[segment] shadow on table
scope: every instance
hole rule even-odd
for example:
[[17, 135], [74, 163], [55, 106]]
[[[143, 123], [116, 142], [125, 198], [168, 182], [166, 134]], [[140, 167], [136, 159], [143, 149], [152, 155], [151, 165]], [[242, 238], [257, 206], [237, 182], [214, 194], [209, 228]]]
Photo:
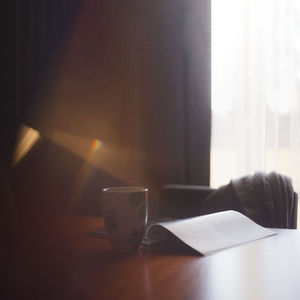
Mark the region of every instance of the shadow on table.
[[150, 245], [142, 245], [139, 250], [142, 253], [155, 254], [160, 255], [193, 256], [203, 256], [202, 254], [190, 247], [178, 238], [170, 234], [167, 241], [165, 241]]

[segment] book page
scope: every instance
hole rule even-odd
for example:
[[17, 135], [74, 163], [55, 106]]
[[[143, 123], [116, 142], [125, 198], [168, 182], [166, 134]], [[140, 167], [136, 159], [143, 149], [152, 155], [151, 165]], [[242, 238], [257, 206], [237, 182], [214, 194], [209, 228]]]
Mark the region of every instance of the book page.
[[146, 238], [149, 244], [150, 244], [166, 240], [168, 231], [173, 234], [189, 246], [205, 256], [216, 251], [273, 235], [278, 233], [263, 227], [257, 224], [242, 214], [232, 210], [221, 212], [190, 218], [158, 223], [149, 225], [146, 231]]

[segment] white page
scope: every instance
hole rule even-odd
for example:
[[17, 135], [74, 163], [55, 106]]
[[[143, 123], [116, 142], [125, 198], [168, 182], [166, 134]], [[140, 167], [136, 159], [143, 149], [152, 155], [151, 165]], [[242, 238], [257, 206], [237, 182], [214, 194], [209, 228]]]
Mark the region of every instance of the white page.
[[240, 213], [232, 210], [222, 212], [191, 218], [153, 224], [148, 227], [146, 231], [146, 238], [150, 244], [156, 242], [166, 239], [166, 230], [170, 232], [176, 236], [189, 246], [204, 255], [210, 254], [215, 251], [223, 249], [276, 234], [276, 232], [258, 225], [247, 217]]

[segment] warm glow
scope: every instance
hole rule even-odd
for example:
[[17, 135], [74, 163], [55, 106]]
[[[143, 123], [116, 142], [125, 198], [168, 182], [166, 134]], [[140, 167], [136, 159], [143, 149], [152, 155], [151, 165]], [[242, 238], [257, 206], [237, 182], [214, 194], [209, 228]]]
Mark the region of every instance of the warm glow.
[[25, 125], [21, 125], [19, 132], [19, 133], [13, 157], [13, 166], [16, 166], [24, 157], [29, 151], [35, 143], [36, 143], [40, 136], [39, 132]]
[[92, 146], [91, 150], [93, 151], [97, 151], [100, 147], [101, 146], [101, 142], [99, 140], [95, 139], [92, 141]]
[[76, 135], [74, 135], [62, 132], [54, 132], [50, 137], [51, 141], [64, 148], [83, 159], [83, 160], [93, 164], [93, 160], [95, 157], [95, 155], [99, 150], [102, 145], [101, 141], [98, 139], [93, 139]]
[[87, 158], [87, 160], [91, 160], [93, 156], [95, 153], [96, 152], [98, 151], [101, 145], [101, 144], [100, 140], [96, 139], [94, 139], [93, 141], [92, 139], [92, 144], [88, 155]]

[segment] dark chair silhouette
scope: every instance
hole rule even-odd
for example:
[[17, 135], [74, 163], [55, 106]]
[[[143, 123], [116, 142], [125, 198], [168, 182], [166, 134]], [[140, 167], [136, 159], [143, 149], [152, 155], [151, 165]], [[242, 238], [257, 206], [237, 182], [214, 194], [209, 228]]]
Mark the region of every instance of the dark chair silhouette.
[[184, 218], [207, 214], [227, 210], [235, 210], [244, 214], [257, 223], [265, 227], [282, 228], [288, 228], [293, 229], [297, 228], [297, 213], [298, 197], [293, 188], [291, 179], [283, 175], [273, 172], [267, 174], [258, 172], [253, 175], [231, 180], [229, 184], [223, 186], [218, 189], [214, 189], [206, 186], [191, 185], [171, 184], [163, 186], [162, 191], [162, 196], [160, 208], [160, 216], [172, 218]]

